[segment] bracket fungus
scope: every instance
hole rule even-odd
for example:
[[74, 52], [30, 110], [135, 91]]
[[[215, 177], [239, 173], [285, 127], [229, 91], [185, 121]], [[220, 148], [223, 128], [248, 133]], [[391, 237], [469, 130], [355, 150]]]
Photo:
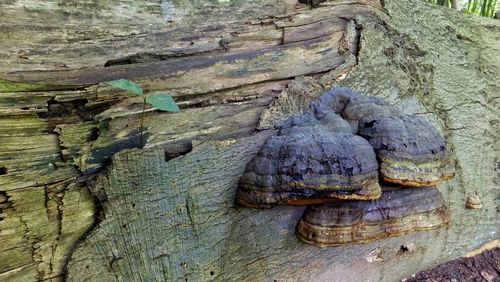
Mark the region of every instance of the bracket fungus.
[[435, 188], [407, 189], [396, 187], [384, 187], [381, 197], [377, 200], [371, 201], [351, 201], [308, 207], [297, 225], [296, 232], [298, 238], [307, 243], [320, 247], [360, 243], [364, 243], [389, 237], [402, 235], [410, 232], [434, 229], [447, 225], [450, 221], [450, 214], [439, 191]]
[[387, 182], [399, 184], [406, 186], [419, 187], [433, 186], [437, 185], [443, 181], [453, 178], [454, 174], [454, 167], [446, 147], [446, 142], [439, 132], [427, 121], [423, 117], [404, 115], [398, 116], [376, 115], [364, 115], [359, 122], [358, 134], [368, 140], [376, 152], [380, 165], [380, 174], [382, 179]]
[[482, 202], [478, 195], [475, 193], [467, 196], [465, 206], [468, 209], [481, 209], [482, 207]]
[[335, 133], [322, 124], [305, 126], [294, 126], [282, 129], [279, 134], [268, 139], [256, 157], [247, 165], [246, 170], [240, 181], [240, 185], [236, 199], [239, 204], [249, 207], [266, 208], [281, 204], [303, 205], [327, 202], [333, 199], [349, 199], [366, 200], [375, 199], [380, 196], [380, 187], [378, 183], [378, 164], [373, 149], [366, 140], [349, 132]]
[[[439, 132], [427, 121], [421, 117], [402, 114], [399, 110], [385, 103], [382, 99], [364, 96], [347, 88], [334, 88], [314, 100], [304, 112], [277, 123], [278, 133], [267, 140], [257, 155], [247, 165], [239, 184], [235, 202], [247, 207], [268, 208], [281, 204], [302, 205], [324, 205], [308, 207], [297, 226], [296, 233], [301, 240], [320, 247], [355, 243], [362, 243], [415, 231], [432, 229], [448, 224], [450, 219], [448, 210], [439, 191], [431, 187], [453, 177], [453, 164], [446, 147], [446, 142]], [[379, 178], [388, 183], [394, 183], [402, 186], [381, 188]], [[404, 189], [403, 186], [426, 187], [421, 189]]]
[[358, 132], [358, 122], [363, 116], [373, 114], [392, 116], [400, 116], [401, 114], [399, 110], [389, 105], [384, 101], [377, 97], [370, 97], [364, 96], [350, 89], [341, 87], [337, 87], [327, 92], [311, 103], [309, 111], [313, 113], [319, 119], [333, 112], [339, 115], [351, 126], [354, 133]]

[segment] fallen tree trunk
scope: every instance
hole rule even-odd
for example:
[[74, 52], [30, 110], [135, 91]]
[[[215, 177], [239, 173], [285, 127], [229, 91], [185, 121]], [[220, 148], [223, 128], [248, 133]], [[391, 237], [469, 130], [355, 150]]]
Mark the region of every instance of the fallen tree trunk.
[[[71, 280], [319, 280], [394, 280], [455, 257], [498, 237], [498, 218], [499, 92], [500, 43], [495, 36], [500, 28], [498, 21], [461, 14], [422, 2], [358, 0], [327, 1], [314, 8], [290, 0], [260, 1], [179, 2], [163, 1], [160, 5], [142, 1], [115, 6], [106, 1], [94, 1], [99, 9], [83, 1], [78, 4], [49, 2], [39, 5], [32, 1], [1, 4], [0, 47], [0, 243], [0, 280], [38, 280], [67, 278]], [[362, 245], [322, 249], [304, 245], [295, 238], [294, 227], [304, 209], [291, 206], [259, 211], [235, 207], [233, 198], [244, 167], [272, 131], [274, 122], [301, 110], [317, 95], [335, 85], [343, 85], [367, 94], [382, 97], [407, 113], [422, 115], [434, 122], [446, 136], [457, 162], [455, 179], [439, 188], [451, 209], [453, 225], [447, 229], [423, 232]], [[183, 111], [173, 115], [147, 109], [144, 121], [147, 141], [145, 149], [139, 150], [142, 101], [107, 86], [104, 82], [119, 78], [131, 79], [150, 90], [171, 90]], [[465, 195], [476, 191], [483, 202], [482, 210], [465, 210]], [[384, 261], [370, 262], [365, 258], [376, 249]], [[408, 241], [416, 246], [411, 254], [400, 249]]]

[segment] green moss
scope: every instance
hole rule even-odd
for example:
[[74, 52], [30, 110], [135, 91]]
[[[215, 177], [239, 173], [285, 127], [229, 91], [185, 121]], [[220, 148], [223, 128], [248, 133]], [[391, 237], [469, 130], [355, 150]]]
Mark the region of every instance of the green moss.
[[19, 82], [14, 82], [0, 79], [0, 93], [3, 92], [18, 92], [29, 91], [40, 90], [44, 88], [44, 85], [38, 84], [34, 84]]
[[16, 82], [0, 79], [0, 93], [5, 92], [16, 92], [39, 91], [46, 91], [57, 90], [74, 89], [80, 87], [79, 85], [48, 85], [37, 83]]

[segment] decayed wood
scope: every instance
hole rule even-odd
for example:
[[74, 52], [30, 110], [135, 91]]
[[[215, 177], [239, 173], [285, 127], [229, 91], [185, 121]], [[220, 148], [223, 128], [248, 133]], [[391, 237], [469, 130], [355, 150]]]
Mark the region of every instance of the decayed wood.
[[69, 181], [62, 183], [13, 191], [0, 192], [7, 200], [0, 203], [1, 216], [0, 225], [2, 243], [0, 254], [0, 280], [10, 280], [8, 279], [31, 281], [60, 275], [67, 259], [79, 238], [84, 234], [93, 223], [95, 211], [92, 197], [87, 189]]
[[[498, 23], [455, 14], [452, 10], [432, 9], [419, 2], [386, 0], [383, 8], [377, 0], [327, 1], [312, 9], [295, 1], [179, 2], [164, 1], [160, 4], [143, 1], [117, 5], [104, 1], [82, 1], [75, 3], [20, 1], [0, 4], [0, 39], [0, 143], [0, 193], [0, 280], [60, 279], [67, 269], [68, 280], [120, 280], [138, 278], [157, 280], [236, 280], [381, 279], [394, 280], [461, 253], [496, 236], [495, 185], [494, 170], [498, 148], [498, 80], [498, 41], [485, 31], [498, 30]], [[426, 115], [440, 126], [454, 150], [459, 174], [454, 182], [440, 188], [452, 210], [452, 228], [350, 247], [320, 250], [298, 243], [293, 229], [303, 209], [288, 206], [266, 211], [236, 208], [233, 202], [237, 184], [247, 162], [270, 133], [266, 131], [254, 134], [259, 118], [271, 101], [284, 89], [290, 97], [276, 103], [260, 119], [261, 128], [271, 128], [282, 106], [289, 107], [278, 119], [301, 110], [305, 101], [338, 82], [362, 92], [386, 98], [405, 112]], [[125, 150], [139, 146], [138, 129], [142, 107], [141, 100], [105, 86], [105, 80], [128, 77], [151, 90], [171, 90], [183, 109], [179, 114], [160, 113], [148, 108], [145, 117], [147, 143], [145, 150]], [[482, 210], [464, 211], [462, 195], [477, 189], [484, 203]], [[383, 263], [369, 264], [362, 257], [377, 247], [385, 251]], [[409, 240], [416, 245], [417, 253], [400, 256], [399, 247]], [[113, 164], [94, 185], [92, 178], [108, 164], [115, 153]], [[297, 93], [308, 93], [298, 103], [292, 102]]]
[[[185, 3], [174, 6], [167, 1], [160, 5], [137, 1], [133, 4], [114, 6], [102, 3], [99, 9], [84, 1], [77, 4], [61, 4], [55, 1], [47, 1], [39, 5], [26, 1], [1, 4], [0, 45], [0, 151], [0, 241], [4, 242], [1, 247], [0, 280], [29, 280], [61, 277], [70, 254], [78, 241], [93, 225], [97, 216], [93, 199], [86, 191], [87, 181], [108, 164], [112, 155], [124, 149], [138, 147], [142, 100], [106, 86], [105, 81], [120, 78], [132, 79], [149, 90], [171, 90], [184, 111], [179, 114], [158, 113], [149, 108], [144, 115], [147, 141], [146, 148], [162, 148], [165, 161], [187, 153], [198, 144], [209, 140], [241, 137], [252, 134], [262, 112], [277, 94], [296, 76], [330, 71], [343, 64], [349, 54], [338, 52], [339, 43], [349, 20], [359, 14], [375, 12], [381, 5], [376, 1], [346, 1], [323, 7], [326, 11], [321, 14], [293, 1], [262, 1], [242, 2], [235, 7], [225, 4], [201, 5], [197, 3]], [[72, 221], [78, 221], [77, 225], [66, 225]]]
[[[216, 2], [194, 2], [188, 1], [174, 4], [169, 1], [158, 2], [138, 1], [116, 5], [112, 3], [85, 1], [61, 4], [54, 0], [39, 4], [25, 0], [19, 2], [3, 3], [0, 16], [4, 19], [0, 26], [0, 37], [9, 40], [3, 40], [0, 55], [2, 66], [0, 72], [8, 72], [22, 70], [59, 70], [87, 67], [102, 67], [106, 62], [136, 54], [157, 54], [166, 58], [177, 57], [208, 52], [225, 53], [224, 47], [220, 44], [221, 36], [229, 42], [229, 49], [248, 49], [275, 45], [282, 42], [283, 26], [312, 24], [316, 21], [339, 16], [350, 17], [362, 11], [369, 11], [365, 5], [380, 9], [379, 0], [357, 0], [333, 1], [320, 12], [311, 10], [305, 5], [300, 5], [294, 0], [282, 0], [271, 2], [267, 0], [245, 1], [236, 4]], [[64, 21], [64, 26], [60, 26], [60, 21]]]
[[[73, 255], [68, 270], [70, 279], [102, 279], [119, 280], [127, 276], [135, 279], [196, 280], [333, 280], [394, 280], [408, 275], [416, 270], [457, 255], [496, 236], [498, 222], [495, 203], [494, 155], [498, 152], [493, 145], [499, 133], [491, 125], [497, 118], [496, 111], [487, 103], [495, 103], [497, 81], [478, 79], [484, 75], [498, 73], [498, 61], [479, 60], [489, 71], [478, 74], [475, 69], [460, 67], [463, 63], [455, 57], [465, 47], [471, 54], [471, 64], [483, 48], [471, 47], [470, 43], [449, 39], [450, 22], [445, 20], [429, 22], [426, 14], [433, 18], [450, 18], [452, 14], [444, 17], [441, 10], [433, 10], [420, 3], [414, 7], [408, 2], [386, 1], [386, 7], [393, 19], [385, 23], [380, 19], [359, 19], [362, 30], [359, 62], [342, 82], [346, 86], [384, 97], [407, 113], [418, 113], [433, 119], [445, 133], [454, 150], [458, 163], [459, 175], [452, 183], [439, 187], [452, 211], [452, 226], [448, 229], [421, 233], [375, 242], [370, 244], [320, 250], [299, 243], [294, 236], [295, 225], [302, 212], [302, 208], [284, 207], [264, 211], [235, 207], [233, 201], [237, 183], [249, 158], [257, 151], [266, 132], [233, 140], [202, 144], [183, 157], [164, 163], [162, 151], [151, 148], [144, 152], [119, 153], [107, 177], [97, 185], [108, 200], [104, 213], [111, 214]], [[483, 199], [490, 207], [473, 213], [464, 209], [464, 195], [471, 190], [479, 190]], [[499, 50], [494, 40], [485, 35], [486, 39], [474, 38], [475, 42], [491, 47], [481, 55], [490, 58]], [[383, 251], [382, 259], [372, 264], [363, 258], [376, 248]], [[440, 61], [432, 50], [437, 46], [453, 50]], [[432, 32], [419, 34], [414, 39], [409, 35], [428, 25], [433, 26]], [[483, 34], [484, 30], [479, 20], [468, 19], [474, 30]], [[464, 33], [468, 25], [454, 23], [457, 34]], [[283, 102], [284, 107], [291, 105], [297, 112], [304, 103]], [[477, 88], [485, 89], [485, 97], [475, 97]], [[466, 75], [474, 78], [470, 85], [464, 84]], [[409, 244], [414, 246], [412, 253], [404, 250]], [[129, 248], [130, 241], [136, 248]]]

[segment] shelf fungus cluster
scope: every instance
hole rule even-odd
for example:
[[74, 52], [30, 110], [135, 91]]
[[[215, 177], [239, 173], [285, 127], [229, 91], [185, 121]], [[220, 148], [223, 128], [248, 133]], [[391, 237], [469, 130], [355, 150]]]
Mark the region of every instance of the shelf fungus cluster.
[[437, 228], [449, 224], [450, 216], [442, 196], [435, 186], [454, 176], [454, 166], [443, 137], [429, 122], [419, 116], [405, 115], [379, 98], [364, 96], [346, 88], [335, 88], [314, 100], [303, 114], [290, 117], [278, 125], [278, 133], [267, 140], [259, 152], [248, 164], [239, 184], [236, 201], [241, 206], [256, 208], [270, 208], [281, 204], [309, 206], [298, 224], [296, 232], [298, 237], [307, 243], [322, 247], [355, 243], [362, 243], [415, 231]]

